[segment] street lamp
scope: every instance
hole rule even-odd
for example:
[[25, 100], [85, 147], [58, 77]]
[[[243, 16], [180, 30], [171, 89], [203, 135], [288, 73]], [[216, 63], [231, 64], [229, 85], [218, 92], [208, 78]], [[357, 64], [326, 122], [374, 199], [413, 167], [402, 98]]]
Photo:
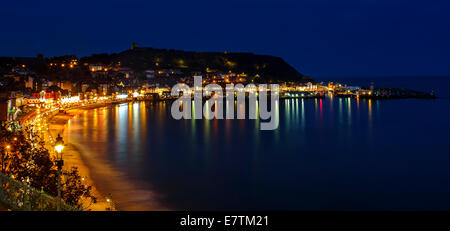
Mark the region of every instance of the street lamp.
[[58, 133], [58, 137], [56, 139], [55, 145], [55, 149], [57, 153], [57, 159], [62, 160], [62, 152], [64, 148], [64, 144], [63, 139]]
[[110, 206], [105, 209], [108, 211], [115, 211], [115, 207], [114, 203], [111, 198], [112, 198], [111, 194], [107, 194], [109, 195], [106, 197], [106, 201], [108, 204]]
[[58, 170], [58, 192], [58, 196], [57, 211], [60, 211], [61, 209], [61, 202], [62, 204], [61, 197], [61, 175], [62, 169], [64, 162], [62, 156], [62, 152], [64, 148], [64, 144], [63, 139], [58, 133], [58, 137], [56, 138], [55, 147], [54, 146], [56, 153], [56, 162], [55, 160]]
[[5, 167], [4, 162], [6, 157], [7, 159], [8, 151], [9, 151], [11, 147], [10, 145], [6, 145], [5, 148], [5, 154], [4, 156], [2, 152], [1, 155], [1, 173], [4, 174], [4, 165]]

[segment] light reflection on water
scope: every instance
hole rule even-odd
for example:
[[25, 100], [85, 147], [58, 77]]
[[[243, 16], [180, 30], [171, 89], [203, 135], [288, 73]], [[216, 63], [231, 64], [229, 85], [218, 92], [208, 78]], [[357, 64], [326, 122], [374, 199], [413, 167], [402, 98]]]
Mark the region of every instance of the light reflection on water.
[[[80, 145], [96, 160], [102, 160], [124, 175], [125, 179], [159, 196], [157, 200], [169, 208], [180, 209], [293, 209], [297, 210], [348, 209], [399, 209], [450, 208], [449, 199], [442, 198], [443, 203], [426, 203], [422, 196], [450, 189], [450, 176], [445, 165], [450, 158], [444, 153], [449, 150], [448, 137], [444, 131], [450, 128], [445, 118], [449, 112], [436, 114], [446, 101], [436, 103], [424, 100], [374, 101], [370, 100], [329, 97], [323, 99], [292, 99], [280, 100], [275, 109], [279, 112], [279, 129], [272, 131], [259, 131], [261, 120], [173, 120], [170, 115], [170, 104], [162, 102], [142, 102], [119, 105], [103, 109], [91, 110], [72, 120], [68, 131], [72, 140]], [[441, 124], [417, 123], [421, 117], [433, 116], [436, 123]], [[438, 134], [434, 140], [422, 134]], [[125, 201], [122, 208], [130, 208]], [[114, 190], [105, 186], [114, 195]]]

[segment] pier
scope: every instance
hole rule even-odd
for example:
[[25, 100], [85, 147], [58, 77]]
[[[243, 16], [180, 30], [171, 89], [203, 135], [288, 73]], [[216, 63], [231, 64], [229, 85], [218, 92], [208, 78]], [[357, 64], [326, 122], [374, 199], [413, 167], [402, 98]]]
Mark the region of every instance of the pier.
[[412, 90], [403, 88], [378, 88], [373, 90], [353, 91], [340, 91], [332, 93], [335, 97], [348, 98], [373, 99], [381, 100], [382, 99], [406, 99], [410, 98], [423, 99], [433, 99], [437, 98], [433, 92], [429, 93], [417, 91]]

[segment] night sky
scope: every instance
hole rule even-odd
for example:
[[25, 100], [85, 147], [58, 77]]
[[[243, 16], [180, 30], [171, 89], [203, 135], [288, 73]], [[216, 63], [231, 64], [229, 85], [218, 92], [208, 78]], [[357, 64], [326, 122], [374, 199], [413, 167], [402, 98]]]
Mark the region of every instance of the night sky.
[[221, 1], [208, 0], [198, 1], [193, 0], [137, 1], [24, 1], [17, 1], [2, 1], [0, 9], [1, 30], [0, 37], [0, 56], [34, 56], [38, 53], [43, 53], [45, 57], [69, 54], [84, 56], [94, 53], [117, 52], [128, 49], [133, 41], [138, 42], [139, 46], [197, 51], [239, 51], [280, 56], [302, 73], [315, 77], [410, 76], [450, 75], [450, 0], [419, 0], [351, 0], [329, 1], [324, 0], [292, 1], [285, 0], [271, 1], [261, 0], [241, 1], [237, 0]]

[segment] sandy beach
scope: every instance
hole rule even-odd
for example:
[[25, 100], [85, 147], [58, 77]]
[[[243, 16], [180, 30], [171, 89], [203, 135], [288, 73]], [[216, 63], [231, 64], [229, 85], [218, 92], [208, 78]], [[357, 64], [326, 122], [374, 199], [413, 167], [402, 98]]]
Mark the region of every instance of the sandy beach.
[[[86, 182], [86, 184], [92, 186], [91, 194], [97, 198], [97, 203], [93, 204], [90, 200], [86, 200], [83, 204], [84, 210], [89, 211], [95, 211], [116, 210], [113, 201], [107, 203], [107, 195], [103, 194], [97, 189], [96, 185], [91, 176], [90, 170], [83, 160], [80, 150], [74, 145], [70, 143], [66, 143], [64, 151], [64, 169], [69, 169], [73, 167], [77, 167], [79, 172], [80, 176], [82, 176]], [[91, 105], [68, 110], [63, 113], [58, 113], [50, 118], [48, 119], [49, 131], [50, 135], [54, 138], [59, 134], [64, 138], [64, 130], [65, 126], [70, 119], [79, 114], [87, 110], [100, 107], [109, 106], [104, 104], [94, 104], [96, 105]]]
[[[50, 135], [55, 139], [59, 133], [65, 141], [64, 158], [64, 168], [68, 169], [72, 167], [77, 167], [81, 176], [85, 178], [87, 184], [92, 186], [92, 193], [97, 199], [97, 204], [86, 203], [85, 210], [92, 211], [119, 210], [137, 211], [156, 210], [169, 210], [158, 202], [158, 196], [146, 187], [144, 182], [132, 182], [125, 177], [121, 172], [116, 171], [113, 167], [99, 159], [92, 153], [86, 145], [82, 144], [71, 138], [69, 133], [65, 129], [69, 121], [73, 118], [92, 109], [110, 106], [112, 104], [95, 104], [66, 110], [65, 113], [61, 112], [54, 115], [48, 119], [48, 126]], [[111, 202], [107, 202], [107, 198], [112, 198]]]

